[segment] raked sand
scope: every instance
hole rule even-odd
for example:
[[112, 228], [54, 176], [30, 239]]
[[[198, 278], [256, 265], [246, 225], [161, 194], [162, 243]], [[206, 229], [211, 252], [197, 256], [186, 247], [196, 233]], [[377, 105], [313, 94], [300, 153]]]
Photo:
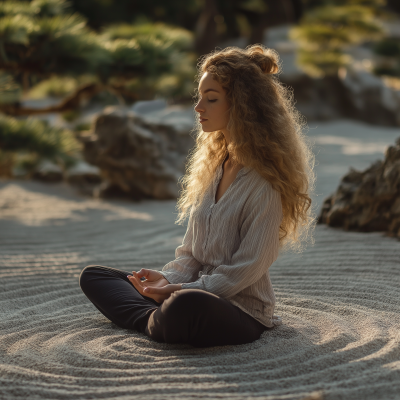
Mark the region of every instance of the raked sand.
[[[300, 255], [283, 254], [271, 268], [271, 277], [277, 296], [276, 313], [282, 317], [283, 325], [264, 332], [259, 340], [245, 345], [197, 349], [187, 345], [171, 345], [158, 343], [137, 332], [119, 328], [101, 315], [79, 289], [78, 275], [86, 264], [100, 264], [128, 270], [137, 270], [142, 267], [159, 269], [174, 257], [174, 250], [181, 242], [185, 228], [174, 224], [176, 215], [175, 202], [148, 201], [137, 203], [118, 201], [97, 201], [81, 197], [66, 185], [48, 185], [36, 182], [3, 181], [0, 186], [0, 399], [217, 399], [400, 399], [400, 242], [379, 233], [366, 234], [345, 232], [318, 225], [315, 233], [315, 244]], [[316, 140], [328, 155], [340, 148], [345, 157], [344, 144], [326, 143], [335, 141], [324, 131]], [[319, 179], [327, 184], [334, 181], [334, 167], [330, 174], [322, 168], [330, 159], [326, 157], [319, 164]], [[360, 147], [351, 160], [360, 163]], [[323, 191], [323, 185], [316, 188]]]

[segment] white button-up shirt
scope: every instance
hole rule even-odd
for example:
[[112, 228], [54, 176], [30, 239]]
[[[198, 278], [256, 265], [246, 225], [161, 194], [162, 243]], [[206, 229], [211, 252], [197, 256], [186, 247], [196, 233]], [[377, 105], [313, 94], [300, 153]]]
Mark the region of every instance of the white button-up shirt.
[[176, 248], [174, 260], [166, 264], [160, 272], [170, 283], [182, 283], [182, 289], [201, 289], [226, 299], [268, 327], [281, 324], [280, 318], [274, 315], [275, 297], [269, 275], [269, 267], [277, 259], [279, 252], [279, 228], [282, 218], [282, 207], [280, 195], [269, 183], [254, 170], [247, 167], [240, 169], [235, 179], [216, 204], [215, 195], [223, 173], [222, 163], [216, 169], [214, 181], [205, 194], [201, 203], [192, 206], [189, 218], [187, 230], [182, 244]]

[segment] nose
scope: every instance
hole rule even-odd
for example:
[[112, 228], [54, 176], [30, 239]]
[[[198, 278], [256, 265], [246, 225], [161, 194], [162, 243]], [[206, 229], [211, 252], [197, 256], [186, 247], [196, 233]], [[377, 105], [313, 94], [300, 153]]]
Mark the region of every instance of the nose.
[[196, 112], [200, 113], [204, 112], [204, 108], [201, 101], [199, 101], [196, 105], [194, 109]]

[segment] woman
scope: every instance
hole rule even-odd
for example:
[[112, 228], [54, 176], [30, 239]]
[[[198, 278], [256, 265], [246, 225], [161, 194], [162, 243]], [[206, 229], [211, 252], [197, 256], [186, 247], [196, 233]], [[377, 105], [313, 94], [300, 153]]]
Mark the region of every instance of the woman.
[[161, 272], [144, 268], [131, 274], [104, 266], [88, 266], [81, 272], [80, 285], [85, 294], [104, 315], [120, 327], [138, 330], [157, 341], [171, 343], [186, 343], [199, 347], [248, 343], [259, 338], [263, 331], [280, 323], [280, 318], [274, 315], [275, 298], [268, 271], [282, 247], [299, 247], [311, 230], [313, 219], [311, 215], [309, 192], [313, 182], [312, 156], [303, 136], [301, 120], [292, 103], [292, 97], [273, 75], [280, 71], [277, 53], [260, 45], [254, 45], [244, 49], [230, 47], [204, 56], [199, 64], [198, 101], [194, 109], [198, 114], [198, 131], [195, 148], [189, 159], [187, 172], [181, 182], [184, 188], [178, 201], [179, 214], [177, 223], [181, 223], [189, 215], [188, 227], [182, 243], [175, 251], [175, 259], [164, 266]]

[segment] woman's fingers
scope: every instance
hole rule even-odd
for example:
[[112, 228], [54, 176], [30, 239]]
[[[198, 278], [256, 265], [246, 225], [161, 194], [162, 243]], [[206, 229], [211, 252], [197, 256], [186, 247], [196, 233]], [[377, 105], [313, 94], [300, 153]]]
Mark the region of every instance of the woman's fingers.
[[130, 276], [127, 276], [130, 281], [135, 287], [139, 292], [140, 293], [144, 292], [143, 291], [143, 285], [141, 281], [134, 275]]
[[142, 282], [138, 277], [138, 275], [134, 270], [131, 277], [129, 274], [127, 277], [132, 284], [138, 291], [142, 295], [152, 298], [158, 302], [158, 303], [162, 303], [165, 299], [169, 297], [169, 295], [175, 291], [180, 289], [178, 285], [169, 284], [162, 287], [146, 286], [146, 282]]
[[149, 270], [142, 268], [141, 270], [137, 272], [133, 271], [135, 273], [136, 273], [139, 278], [145, 277], [147, 280], [149, 277]]
[[139, 276], [137, 272], [133, 271], [132, 274], [138, 283], [139, 282], [142, 286], [142, 282], [144, 281], [142, 281], [140, 276]]
[[137, 271], [137, 276], [140, 278], [144, 277], [147, 279], [145, 280], [153, 281], [160, 280], [158, 279], [163, 278], [163, 275], [162, 275], [157, 271], [149, 269], [146, 269], [142, 268], [138, 273]]
[[160, 288], [150, 287], [146, 287], [143, 289], [144, 293], [149, 294], [162, 294], [165, 292], [161, 291], [160, 292]]
[[161, 287], [144, 287], [144, 293], [159, 294], [165, 294], [163, 295], [169, 294], [173, 292], [178, 289], [177, 285], [168, 284], [168, 285]]

